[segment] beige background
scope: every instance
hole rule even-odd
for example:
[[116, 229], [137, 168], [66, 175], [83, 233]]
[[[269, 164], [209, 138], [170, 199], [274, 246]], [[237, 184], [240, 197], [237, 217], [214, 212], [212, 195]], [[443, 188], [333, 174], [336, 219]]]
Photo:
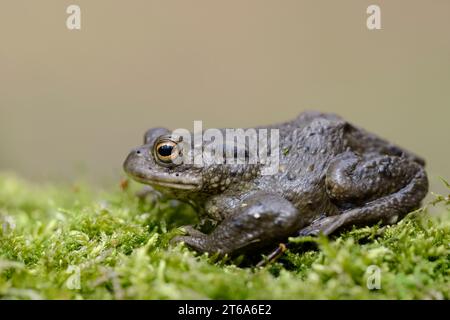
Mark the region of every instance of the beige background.
[[[14, 171], [25, 177], [43, 180], [75, 180], [81, 175], [98, 182], [110, 181], [121, 175], [121, 164], [129, 149], [141, 143], [142, 134], [148, 127], [159, 125], [191, 128], [193, 120], [203, 120], [206, 127], [236, 127], [260, 125], [290, 119], [306, 108], [336, 112], [354, 122], [426, 157], [434, 190], [441, 190], [436, 176], [450, 177], [449, 159], [450, 115], [450, 0], [418, 1], [377, 1], [382, 10], [382, 31], [369, 31], [366, 27], [366, 8], [373, 1], [227, 0], [144, 0], [118, 1], [108, 0], [38, 1], [2, 0], [0, 8], [0, 170]], [[74, 2], [82, 8], [82, 31], [66, 30], [66, 7]]]

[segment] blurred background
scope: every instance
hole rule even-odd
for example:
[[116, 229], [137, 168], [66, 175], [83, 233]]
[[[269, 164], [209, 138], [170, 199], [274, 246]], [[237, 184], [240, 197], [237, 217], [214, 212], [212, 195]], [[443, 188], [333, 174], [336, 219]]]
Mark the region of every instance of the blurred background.
[[[104, 184], [122, 176], [121, 164], [131, 148], [140, 144], [145, 130], [153, 126], [192, 128], [194, 120], [203, 120], [204, 127], [240, 127], [262, 125], [291, 119], [306, 108], [335, 112], [349, 120], [426, 158], [433, 191], [444, 190], [438, 176], [450, 179], [449, 154], [450, 124], [450, 0], [418, 1], [409, 0], [383, 1], [348, 0], [344, 1], [256, 0], [95, 0], [42, 0], [38, 1], [2, 0], [0, 14], [0, 171], [13, 171], [24, 177], [40, 181], [73, 181], [83, 176], [95, 183]], [[382, 30], [369, 31], [366, 26], [366, 9], [371, 3], [381, 6]], [[67, 8], [71, 3], [81, 6], [81, 31], [71, 31], [66, 28]]]

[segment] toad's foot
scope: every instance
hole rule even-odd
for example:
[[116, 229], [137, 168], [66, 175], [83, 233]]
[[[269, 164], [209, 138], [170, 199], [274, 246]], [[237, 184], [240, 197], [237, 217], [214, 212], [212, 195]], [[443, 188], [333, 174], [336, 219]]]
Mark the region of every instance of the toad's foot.
[[163, 197], [161, 193], [153, 188], [152, 186], [146, 185], [147, 186], [142, 187], [142, 189], [136, 192], [136, 195], [140, 200], [149, 202], [150, 203], [154, 203], [158, 201], [163, 199]]
[[301, 218], [297, 210], [290, 202], [278, 195], [264, 192], [258, 192], [248, 197], [241, 206], [234, 214], [227, 218], [209, 234], [204, 234], [197, 231], [189, 236], [180, 236], [173, 239], [173, 242], [183, 242], [190, 247], [199, 252], [219, 253], [220, 255], [231, 254], [238, 254], [251, 251], [285, 239], [294, 233], [298, 229], [301, 222]]

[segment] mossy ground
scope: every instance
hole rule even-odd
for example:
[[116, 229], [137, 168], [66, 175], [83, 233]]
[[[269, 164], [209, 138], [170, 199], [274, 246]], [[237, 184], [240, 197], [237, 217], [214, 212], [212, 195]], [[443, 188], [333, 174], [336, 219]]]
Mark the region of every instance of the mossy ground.
[[[450, 197], [438, 197], [432, 205], [437, 207], [440, 214], [429, 216], [425, 209], [413, 213], [396, 225], [389, 227], [375, 227], [351, 230], [334, 239], [321, 238], [296, 241], [296, 252], [289, 252], [276, 263], [264, 268], [242, 268], [235, 264], [204, 255], [198, 255], [181, 245], [174, 247], [169, 245], [170, 238], [181, 231], [177, 227], [193, 221], [195, 216], [192, 210], [169, 203], [152, 204], [140, 201], [134, 196], [137, 186], [133, 184], [124, 191], [117, 187], [107, 191], [94, 190], [84, 185], [68, 187], [32, 184], [14, 176], [3, 174], [0, 179], [0, 297], [10, 299], [255, 299], [450, 299], [450, 293], [450, 231]], [[368, 268], [372, 264], [380, 268], [381, 289], [373, 290], [367, 288]]]

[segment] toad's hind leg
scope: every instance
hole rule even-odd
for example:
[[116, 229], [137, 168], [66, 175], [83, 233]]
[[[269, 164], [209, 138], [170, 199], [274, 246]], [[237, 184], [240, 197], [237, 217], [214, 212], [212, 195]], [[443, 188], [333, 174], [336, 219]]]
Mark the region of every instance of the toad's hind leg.
[[[343, 210], [342, 214], [319, 218], [298, 232], [296, 236], [315, 236], [319, 234], [329, 235], [339, 230], [353, 226], [359, 226], [372, 225], [377, 223], [390, 224], [394, 223], [411, 211], [418, 207], [428, 191], [428, 181], [424, 168], [418, 163], [403, 157], [374, 155], [365, 157], [360, 157], [353, 153], [349, 152], [338, 158], [330, 164], [326, 177], [326, 185], [329, 196]], [[285, 247], [279, 246], [264, 260], [257, 264], [262, 266], [278, 258], [283, 252]]]
[[424, 168], [417, 163], [406, 158], [393, 156], [373, 156], [362, 158], [350, 153], [344, 155], [336, 160], [330, 165], [326, 178], [327, 190], [331, 199], [344, 208], [348, 208], [341, 215], [327, 217], [317, 221], [310, 226], [300, 231], [300, 235], [316, 234], [320, 232], [328, 235], [343, 227], [372, 225], [380, 222], [384, 224], [393, 224], [410, 212], [419, 207], [428, 190], [428, 181]]
[[190, 247], [200, 252], [219, 253], [220, 255], [227, 254], [237, 254], [244, 253], [281, 241], [294, 234], [301, 226], [302, 220], [296, 208], [287, 200], [276, 194], [261, 192], [257, 192], [246, 199], [240, 208], [237, 209], [235, 213], [225, 219], [209, 234], [192, 234], [175, 238], [173, 242], [183, 242]]

